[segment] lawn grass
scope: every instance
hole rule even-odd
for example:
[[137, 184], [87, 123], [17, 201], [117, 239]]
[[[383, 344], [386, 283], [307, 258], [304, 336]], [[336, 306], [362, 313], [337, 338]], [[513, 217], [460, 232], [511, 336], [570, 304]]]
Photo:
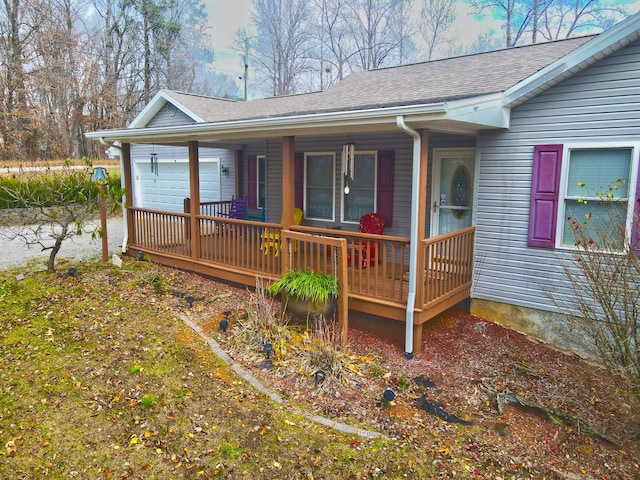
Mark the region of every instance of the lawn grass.
[[[245, 383], [211, 353], [206, 344], [176, 316], [166, 300], [171, 294], [158, 293], [149, 278], [160, 274], [165, 291], [172, 291], [178, 279], [148, 263], [126, 260], [121, 270], [105, 264], [80, 264], [76, 277], [24, 269], [0, 271], [0, 477], [13, 479], [58, 478], [106, 479], [125, 478], [165, 479], [180, 478], [427, 478], [457, 470], [457, 478], [464, 478], [464, 466], [455, 459], [446, 465], [434, 461], [434, 455], [409, 440], [363, 440], [307, 421], [287, 408], [277, 405]], [[25, 279], [17, 280], [16, 273], [25, 273]]]

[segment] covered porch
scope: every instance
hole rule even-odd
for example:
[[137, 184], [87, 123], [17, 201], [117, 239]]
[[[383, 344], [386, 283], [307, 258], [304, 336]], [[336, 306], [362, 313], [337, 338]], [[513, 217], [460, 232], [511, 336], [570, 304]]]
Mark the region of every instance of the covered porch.
[[[308, 125], [277, 120], [273, 130], [259, 128], [263, 120], [247, 124], [200, 124], [111, 131], [109, 137], [121, 142], [121, 168], [126, 190], [127, 254], [136, 256], [141, 251], [158, 263], [253, 287], [258, 277], [270, 281], [288, 269], [310, 268], [336, 274], [342, 293], [338, 300], [337, 319], [345, 340], [348, 335], [348, 311], [355, 311], [400, 322], [405, 324], [405, 352], [409, 358], [420, 352], [423, 324], [468, 297], [472, 287], [475, 231], [472, 221], [476, 125], [443, 123], [436, 133], [425, 128], [445, 116], [447, 109], [442, 107], [417, 116], [411, 128], [402, 114], [376, 112], [376, 123], [363, 126], [359, 117], [343, 122], [331, 117]], [[141, 163], [161, 145], [184, 148], [188, 153], [188, 187], [182, 190], [186, 203], [172, 211], [142, 206], [133, 192], [140, 192], [145, 182], [137, 183]], [[229, 193], [223, 201], [200, 201], [206, 192], [201, 181], [200, 151], [214, 146], [231, 150], [236, 157], [233, 163], [224, 162], [232, 174], [221, 178], [236, 198], [248, 198], [249, 207], [262, 209], [262, 220], [225, 217]], [[359, 231], [357, 218], [363, 211], [380, 213], [387, 217], [387, 227], [380, 235]], [[341, 147], [356, 143], [355, 155], [360, 161], [350, 193], [346, 187], [354, 178]], [[359, 180], [368, 178], [368, 203], [364, 206], [352, 204]], [[375, 245], [377, 260], [364, 266], [357, 254], [363, 244]], [[450, 160], [444, 187], [446, 194], [435, 183], [434, 164], [443, 165]], [[448, 214], [446, 232], [433, 225], [440, 211]], [[309, 178], [326, 172], [326, 185], [309, 182]], [[463, 171], [462, 189], [452, 190], [459, 171]], [[147, 147], [132, 158], [131, 144]], [[297, 209], [305, 211], [302, 225], [295, 221]], [[455, 156], [440, 155], [444, 151], [455, 152]]]

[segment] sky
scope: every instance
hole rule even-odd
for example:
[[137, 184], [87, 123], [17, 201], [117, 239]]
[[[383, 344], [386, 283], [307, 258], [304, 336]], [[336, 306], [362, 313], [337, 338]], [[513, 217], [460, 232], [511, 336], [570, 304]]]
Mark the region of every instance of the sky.
[[[232, 75], [236, 77], [242, 74], [242, 62], [239, 54], [232, 50], [234, 34], [240, 28], [251, 29], [251, 0], [203, 0], [209, 17], [210, 32], [213, 42], [213, 47], [216, 59], [213, 68], [216, 72]], [[469, 15], [470, 9], [466, 1], [456, 1], [457, 11], [455, 28], [458, 32], [457, 38], [462, 39], [465, 45], [473, 43], [478, 36], [487, 32], [500, 29], [502, 21], [486, 17], [482, 21]], [[632, 14], [640, 10], [640, 0], [609, 0], [614, 4], [624, 4]], [[420, 0], [414, 0], [414, 10], [419, 11]]]

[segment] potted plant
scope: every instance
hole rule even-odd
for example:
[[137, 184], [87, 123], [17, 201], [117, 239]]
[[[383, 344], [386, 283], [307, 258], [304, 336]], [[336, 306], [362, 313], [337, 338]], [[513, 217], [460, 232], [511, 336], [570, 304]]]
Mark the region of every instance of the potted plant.
[[282, 294], [287, 308], [291, 313], [301, 316], [327, 315], [334, 309], [338, 293], [338, 279], [333, 275], [314, 271], [310, 269], [303, 270], [289, 270], [273, 282], [267, 291], [273, 295]]

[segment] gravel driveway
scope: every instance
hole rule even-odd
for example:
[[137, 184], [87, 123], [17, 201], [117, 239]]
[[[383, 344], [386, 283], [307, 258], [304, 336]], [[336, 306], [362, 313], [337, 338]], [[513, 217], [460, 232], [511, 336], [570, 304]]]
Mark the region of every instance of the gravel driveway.
[[[7, 240], [0, 231], [0, 269], [23, 265], [32, 260], [37, 259], [45, 266], [49, 256], [50, 250], [43, 251], [37, 246], [28, 247], [21, 239]], [[74, 260], [84, 260], [93, 259], [102, 260], [102, 242], [100, 238], [92, 239], [90, 234], [84, 234], [64, 241], [56, 259], [56, 263], [63, 259]], [[109, 254], [120, 254], [123, 237], [123, 221], [121, 216], [108, 219], [107, 229], [109, 250]], [[100, 219], [87, 223], [88, 228], [92, 225], [100, 226]]]

